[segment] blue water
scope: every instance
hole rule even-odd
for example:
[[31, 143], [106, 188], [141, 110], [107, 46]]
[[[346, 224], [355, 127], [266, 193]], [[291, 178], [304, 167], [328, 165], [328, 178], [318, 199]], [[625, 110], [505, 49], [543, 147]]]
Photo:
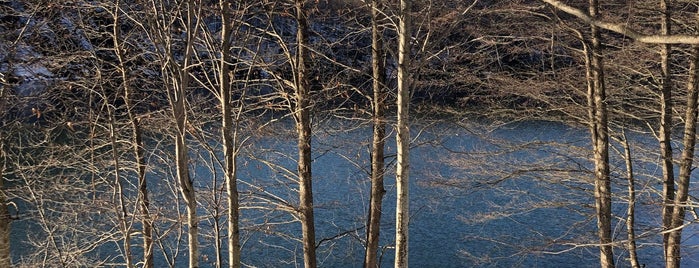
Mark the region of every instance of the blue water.
[[[413, 126], [413, 145], [411, 159], [409, 263], [414, 267], [598, 267], [598, 248], [593, 245], [596, 238], [587, 130], [550, 122], [537, 121], [503, 125], [497, 128], [488, 128], [482, 123], [470, 123], [466, 126], [421, 123]], [[313, 141], [313, 180], [317, 241], [322, 241], [318, 247], [318, 264], [322, 267], [361, 267], [364, 253], [363, 243], [369, 192], [369, 154], [371, 134], [369, 125], [354, 126], [349, 123], [336, 122], [315, 127]], [[291, 214], [278, 208], [298, 204], [295, 177], [296, 140], [288, 127], [278, 129], [275, 135], [253, 137], [241, 153], [239, 176], [242, 202], [243, 263], [255, 267], [298, 267], [303, 265], [300, 225]], [[630, 133], [635, 152], [650, 159], [636, 161], [638, 194], [637, 229], [640, 261], [650, 267], [662, 266], [662, 254], [658, 232], [659, 220], [658, 169], [651, 154], [642, 150], [656, 148], [652, 136]], [[193, 177], [200, 191], [201, 238], [203, 259], [201, 267], [209, 267], [214, 259], [211, 213], [217, 205], [205, 195], [222, 186], [219, 165], [211, 163], [209, 155], [193, 149]], [[387, 144], [389, 171], [385, 178], [387, 193], [384, 200], [381, 236], [381, 267], [392, 266], [394, 253], [392, 247], [395, 215], [394, 137], [389, 137]], [[173, 197], [177, 192], [171, 185], [173, 171], [160, 161], [168, 162], [166, 156], [162, 159], [151, 157], [152, 164], [156, 164], [150, 175], [153, 205], [161, 209], [162, 217], [175, 217], [177, 210], [185, 212]], [[614, 189], [614, 234], [617, 241], [626, 239], [623, 218], [626, 212], [624, 166], [618, 155], [612, 154]], [[162, 252], [172, 255], [179, 248], [176, 266], [186, 267], [186, 235], [177, 240], [177, 232], [163, 233], [163, 242], [172, 249], [155, 248], [157, 267], [166, 266]], [[699, 265], [697, 228], [690, 226], [685, 232], [684, 265]], [[119, 245], [111, 243], [93, 253], [100, 256], [117, 254]], [[624, 245], [615, 248], [619, 268], [628, 266]], [[178, 230], [176, 224], [163, 221], [158, 224], [161, 230]], [[13, 256], [17, 259], [22, 253], [15, 249]]]

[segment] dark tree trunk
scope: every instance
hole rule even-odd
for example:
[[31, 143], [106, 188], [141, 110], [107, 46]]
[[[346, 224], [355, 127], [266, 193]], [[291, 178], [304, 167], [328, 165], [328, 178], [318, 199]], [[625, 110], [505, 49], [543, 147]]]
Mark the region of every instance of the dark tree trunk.
[[304, 256], [304, 267], [309, 268], [316, 267], [315, 233], [312, 183], [311, 164], [311, 130], [309, 92], [309, 87], [307, 75], [306, 65], [308, 61], [308, 27], [304, 4], [304, 0], [296, 0], [295, 5], [297, 25], [297, 51], [295, 59], [296, 76], [295, 83], [295, 99], [294, 115], [298, 137], [298, 159], [299, 193], [300, 202], [299, 207], [299, 214], [302, 226], [302, 240]]
[[676, 268], [680, 267], [681, 261], [680, 249], [681, 245], [681, 237], [685, 215], [685, 208], [688, 204], [689, 190], [696, 140], [696, 125], [698, 108], [697, 107], [699, 92], [698, 86], [699, 72], [698, 68], [699, 60], [699, 46], [694, 45], [691, 55], [691, 59], [689, 71], [689, 76], [686, 108], [683, 144], [683, 149], [680, 161], [677, 189], [673, 206], [672, 221], [667, 244], [666, 257], [666, 268]]
[[121, 41], [120, 18], [121, 10], [120, 1], [115, 2], [113, 34], [116, 55], [119, 63], [118, 67], [124, 90], [124, 100], [131, 125], [132, 135], [132, 146], [136, 163], [136, 169], [138, 180], [138, 200], [141, 216], [143, 243], [143, 268], [154, 268], [153, 255], [153, 240], [152, 238], [153, 228], [149, 210], [150, 203], [147, 183], [146, 178], [146, 170], [145, 149], [142, 137], [142, 131], [139, 119], [135, 113], [133, 102], [133, 89], [130, 85], [125, 64], [125, 57]]
[[[611, 232], [611, 198], [609, 156], [608, 117], [604, 79], [604, 71], [603, 62], [600, 54], [601, 44], [599, 28], [591, 25], [591, 50], [587, 56], [590, 57], [588, 74], [590, 75], [588, 83], [590, 83], [588, 94], [588, 103], [590, 111], [591, 132], [593, 147], [593, 157], [595, 169], [595, 184], [594, 188], [595, 202], [600, 253], [600, 263], [601, 267], [614, 267], [614, 262]], [[589, 0], [589, 12], [591, 17], [597, 17], [598, 13], [598, 4], [597, 0]]]
[[[0, 267], [12, 267], [12, 265], [10, 254], [10, 234], [11, 230], [10, 227], [11, 219], [7, 204], [7, 196], [5, 193], [4, 174], [7, 163], [6, 162], [5, 150], [2, 138], [0, 135]], [[2, 98], [4, 97], [0, 91], [0, 102], [3, 102]], [[5, 108], [1, 104], [0, 109]]]
[[373, 0], [370, 5], [372, 17], [372, 59], [373, 81], [373, 96], [372, 100], [373, 116], [373, 131], [371, 161], [371, 188], [369, 209], [367, 227], [367, 242], [365, 256], [364, 267], [369, 268], [378, 267], [378, 251], [380, 236], [380, 228], [382, 209], [382, 203], [385, 192], [383, 179], [385, 171], [384, 155], [385, 139], [385, 102], [386, 94], [384, 89], [385, 85], [385, 72], [383, 46], [383, 30], [378, 20], [380, 15], [381, 5], [380, 0]]

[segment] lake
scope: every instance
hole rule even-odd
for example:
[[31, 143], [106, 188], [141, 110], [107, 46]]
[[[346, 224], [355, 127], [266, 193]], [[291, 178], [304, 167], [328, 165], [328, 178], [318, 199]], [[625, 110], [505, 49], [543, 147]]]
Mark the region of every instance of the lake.
[[[409, 263], [415, 267], [598, 267], [598, 248], [592, 245], [596, 239], [587, 129], [571, 127], [556, 122], [530, 121], [494, 126], [483, 122], [470, 122], [457, 126], [453, 124], [423, 122], [413, 125], [411, 159]], [[364, 253], [363, 245], [370, 186], [368, 177], [371, 129], [368, 125], [334, 121], [316, 125], [313, 140], [313, 180], [319, 267], [361, 267]], [[297, 267], [303, 265], [299, 223], [279, 206], [297, 204], [293, 174], [295, 170], [296, 140], [290, 130], [294, 128], [288, 123], [282, 123], [275, 135], [265, 135], [252, 138], [241, 154], [239, 174], [242, 208], [243, 263], [255, 267]], [[663, 266], [661, 238], [658, 232], [660, 217], [657, 157], [653, 152], [658, 143], [646, 134], [630, 132], [637, 182], [637, 228], [640, 262], [650, 267]], [[221, 187], [220, 169], [201, 151], [193, 150], [193, 177], [200, 190], [202, 268], [215, 261], [212, 233], [212, 216], [217, 201], [205, 196]], [[381, 236], [381, 266], [393, 266], [393, 237], [395, 213], [395, 190], [394, 169], [395, 139], [392, 135], [387, 142], [389, 173], [385, 176], [387, 193], [384, 200]], [[173, 197], [171, 166], [162, 164], [148, 175], [154, 203], [163, 215], [175, 215], [182, 210]], [[614, 190], [614, 241], [625, 241], [626, 189], [624, 161], [617, 154], [611, 153]], [[179, 251], [175, 266], [186, 267], [186, 237], [177, 238], [177, 232], [164, 235], [163, 246], [156, 249], [156, 267], [167, 266], [162, 252], [172, 253]], [[692, 224], [684, 233], [683, 264], [690, 266], [699, 265], [699, 239], [694, 235], [698, 229]], [[120, 245], [104, 244], [92, 253], [96, 256], [118, 254]], [[619, 268], [628, 266], [624, 244], [615, 248]], [[27, 236], [20, 231], [12, 238], [18, 246]], [[22, 254], [22, 246], [12, 249], [16, 261]], [[169, 159], [151, 156], [151, 165]], [[26, 223], [14, 223], [15, 229], [26, 229]], [[158, 227], [164, 230], [174, 225], [162, 222]]]

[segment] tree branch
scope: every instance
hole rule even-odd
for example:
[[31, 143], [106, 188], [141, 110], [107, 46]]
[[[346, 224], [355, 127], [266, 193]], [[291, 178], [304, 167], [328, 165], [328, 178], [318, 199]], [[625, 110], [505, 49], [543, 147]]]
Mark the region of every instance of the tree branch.
[[621, 34], [638, 42], [652, 44], [699, 44], [699, 36], [693, 35], [649, 35], [637, 32], [631, 29], [624, 24], [599, 21], [580, 9], [567, 5], [561, 1], [557, 0], [540, 0], [549, 4], [557, 9], [574, 16], [585, 22], [601, 28], [607, 30]]

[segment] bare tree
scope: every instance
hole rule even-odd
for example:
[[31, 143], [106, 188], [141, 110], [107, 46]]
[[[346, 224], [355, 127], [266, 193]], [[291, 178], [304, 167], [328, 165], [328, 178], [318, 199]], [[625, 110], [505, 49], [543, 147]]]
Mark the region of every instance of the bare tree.
[[364, 263], [364, 267], [371, 268], [379, 266], [377, 258], [380, 236], [380, 228], [382, 209], [382, 202], [385, 194], [384, 183], [384, 175], [385, 171], [384, 156], [385, 138], [386, 140], [385, 128], [386, 120], [385, 116], [386, 86], [386, 73], [383, 40], [383, 28], [380, 21], [383, 12], [382, 9], [383, 5], [381, 0], [372, 0], [369, 6], [371, 10], [372, 54], [372, 84], [373, 98], [371, 99], [373, 127], [373, 133], [371, 155], [371, 185], [370, 200], [367, 227], [366, 249]]
[[[10, 255], [10, 235], [11, 231], [10, 227], [11, 219], [8, 208], [8, 204], [9, 202], [7, 194], [5, 192], [5, 172], [7, 165], [6, 149], [5, 146], [4, 133], [0, 131], [0, 266], [8, 267], [12, 266]], [[4, 78], [5, 74], [0, 74], [0, 122], [2, 122], [4, 117], [6, 116], [6, 85], [7, 83]], [[5, 124], [0, 123], [1, 126]]]
[[401, 0], [400, 4], [398, 34], [398, 72], [397, 83], [398, 87], [397, 108], [396, 145], [397, 150], [396, 183], [396, 233], [395, 267], [408, 267], [408, 256], [409, 212], [409, 165], [410, 138], [409, 117], [410, 89], [410, 74], [409, 74], [411, 51], [411, 22], [410, 18], [412, 0]]
[[625, 162], [627, 186], [628, 200], [627, 215], [625, 221], [626, 221], [627, 237], [627, 247], [629, 254], [629, 262], [632, 268], [639, 268], [641, 267], [638, 260], [638, 255], [635, 229], [636, 207], [636, 181], [634, 171], [634, 167], [630, 143], [624, 130], [622, 130], [621, 137], [611, 137], [619, 143], [620, 143], [623, 151], [618, 150], [614, 147], [612, 147], [615, 151], [621, 155]]
[[683, 149], [680, 160], [679, 169], [679, 174], [677, 184], [677, 190], [673, 204], [672, 219], [670, 227], [667, 231], [669, 235], [667, 243], [666, 256], [666, 267], [676, 268], [680, 266], [681, 254], [680, 256], [682, 230], [685, 226], [685, 217], [689, 196], [689, 189], [696, 142], [696, 134], [697, 116], [699, 109], [697, 106], [699, 93], [699, 46], [695, 45], [692, 50], [691, 55], [689, 71], [689, 79], [687, 83], [687, 98], [685, 114], [684, 118], [685, 122], [684, 128]]
[[232, 15], [231, 3], [221, 0], [219, 3], [221, 10], [221, 20], [222, 24], [221, 35], [221, 52], [219, 73], [221, 113], [222, 121], [221, 125], [222, 133], [222, 142], [224, 154], [224, 176], [226, 183], [226, 187], [228, 206], [227, 210], [228, 212], [228, 258], [230, 267], [240, 267], [240, 243], [239, 212], [239, 202], [237, 182], [237, 173], [238, 128], [237, 123], [234, 123], [234, 113], [231, 101], [232, 88], [231, 79], [230, 64], [232, 64], [231, 49]]
[[[189, 123], [187, 117], [186, 93], [190, 85], [190, 73], [194, 49], [194, 44], [199, 21], [196, 13], [198, 4], [191, 0], [174, 3], [153, 0], [148, 3], [151, 13], [145, 24], [150, 38], [155, 47], [156, 53], [162, 66], [163, 76], [167, 79], [164, 84], [175, 125], [175, 143], [176, 173], [177, 183], [187, 209], [187, 230], [189, 267], [199, 267], [199, 244], [198, 240], [199, 226], [197, 211], [196, 193], [189, 169], [189, 158], [187, 144], [187, 135]], [[181, 40], [174, 37], [181, 34], [185, 37]]]
[[[661, 163], [663, 174], [663, 204], [662, 215], [663, 229], [668, 230], [672, 220], [671, 216], [673, 210], [671, 205], [674, 199], [675, 187], [672, 141], [673, 118], [672, 85], [672, 76], [670, 68], [670, 61], [672, 49], [670, 44], [662, 44], [660, 53], [661, 73], [660, 112], [660, 123], [658, 133], [660, 145]], [[671, 18], [667, 3], [667, 0], [660, 0], [661, 24], [661, 34], [666, 35], [671, 34]], [[667, 246], [668, 234], [663, 234], [663, 241], [667, 251]]]
[[141, 119], [137, 114], [136, 108], [134, 102], [136, 97], [135, 89], [132, 85], [132, 81], [127, 70], [127, 57], [126, 52], [129, 45], [121, 30], [122, 24], [122, 16], [125, 15], [119, 0], [114, 3], [114, 9], [111, 14], [113, 20], [112, 35], [114, 46], [114, 52], [118, 61], [116, 68], [120, 76], [123, 89], [123, 97], [131, 128], [131, 143], [135, 161], [134, 161], [137, 178], [138, 195], [137, 201], [141, 215], [143, 256], [143, 267], [151, 268], [154, 266], [153, 255], [153, 225], [149, 210], [150, 202], [146, 177], [145, 145], [143, 141], [143, 131], [141, 125]]
[[[10, 255], [10, 235], [11, 231], [10, 226], [11, 220], [7, 205], [9, 201], [5, 189], [5, 172], [7, 165], [7, 159], [4, 132], [0, 130], [0, 266], [8, 267], [12, 266]], [[6, 116], [8, 116], [7, 110], [8, 108], [6, 104], [8, 97], [7, 95], [9, 84], [6, 78], [12, 69], [8, 67], [6, 72], [0, 72], [0, 125], [5, 131], [4, 121]], [[0, 58], [1, 61], [7, 61], [11, 63], [12, 59], [11, 50], [8, 49], [4, 59]]]
[[296, 35], [296, 52], [293, 63], [295, 68], [294, 73], [294, 101], [293, 116], [296, 123], [296, 129], [298, 137], [298, 169], [299, 191], [299, 206], [298, 210], [301, 220], [303, 240], [302, 238], [304, 257], [304, 266], [308, 268], [316, 267], [315, 233], [315, 229], [311, 167], [311, 127], [309, 91], [310, 89], [307, 65], [309, 60], [308, 37], [308, 25], [304, 0], [295, 0], [294, 4], [295, 12], [295, 19], [297, 24]]
[[[600, 33], [597, 26], [591, 24], [591, 45], [590, 50], [587, 55], [589, 63], [588, 68], [588, 108], [591, 137], [593, 145], [593, 156], [595, 168], [595, 205], [597, 216], [597, 230], [600, 243], [600, 261], [601, 267], [614, 267], [614, 260], [612, 247], [611, 224], [611, 193], [609, 159], [608, 113], [606, 101], [606, 92], [604, 80], [604, 68], [601, 53], [601, 46]], [[589, 11], [591, 18], [598, 17], [599, 9], [597, 0], [590, 0], [589, 5]]]

